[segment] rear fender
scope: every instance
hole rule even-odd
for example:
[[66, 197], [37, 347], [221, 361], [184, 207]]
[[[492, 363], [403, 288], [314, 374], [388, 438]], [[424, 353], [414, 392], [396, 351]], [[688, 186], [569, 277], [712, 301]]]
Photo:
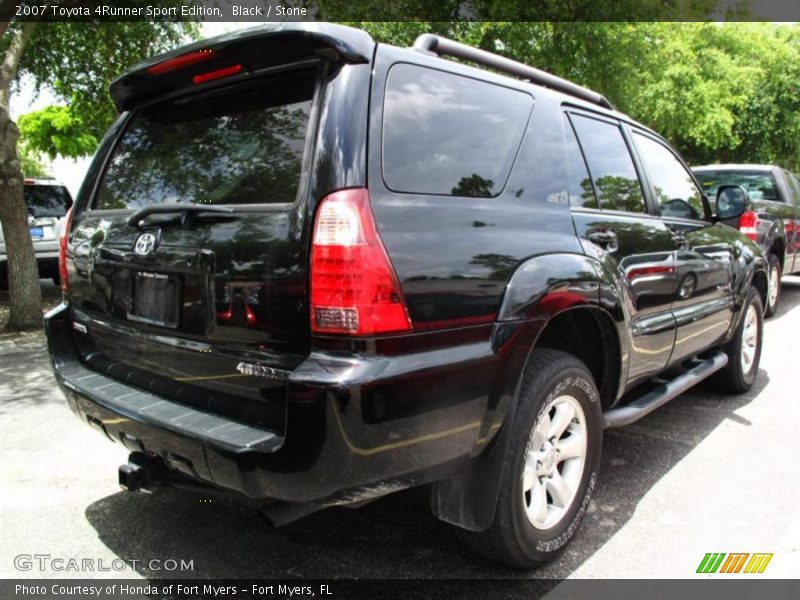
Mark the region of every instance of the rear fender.
[[[524, 371], [539, 336], [551, 319], [569, 310], [588, 308], [605, 311], [618, 324], [624, 321], [623, 303], [618, 293], [619, 287], [594, 259], [578, 254], [553, 255], [532, 258], [519, 266], [508, 283], [492, 338], [493, 348], [503, 366], [498, 382], [497, 405], [488, 411], [479, 442], [477, 455], [466, 470], [455, 476], [437, 482], [433, 485], [432, 510], [439, 519], [472, 531], [486, 530], [493, 522], [502, 473], [504, 458], [508, 450], [508, 441], [516, 411]], [[627, 357], [627, 336], [619, 336], [621, 357]], [[626, 371], [623, 364], [621, 379]]]

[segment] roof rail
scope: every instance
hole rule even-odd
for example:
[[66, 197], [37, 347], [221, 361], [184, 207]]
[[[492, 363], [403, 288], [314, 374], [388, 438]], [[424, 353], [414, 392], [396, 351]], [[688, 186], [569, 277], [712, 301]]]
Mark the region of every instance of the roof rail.
[[450, 56], [465, 60], [528, 80], [532, 82], [601, 106], [608, 109], [614, 110], [614, 106], [603, 96], [591, 90], [546, 72], [507, 58], [433, 34], [422, 34], [416, 40], [413, 46], [415, 50], [440, 56]]

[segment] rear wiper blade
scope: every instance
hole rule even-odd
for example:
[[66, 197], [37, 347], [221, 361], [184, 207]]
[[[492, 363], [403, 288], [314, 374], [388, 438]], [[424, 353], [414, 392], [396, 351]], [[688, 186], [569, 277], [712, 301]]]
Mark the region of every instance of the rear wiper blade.
[[170, 204], [153, 204], [142, 207], [133, 212], [127, 219], [127, 225], [134, 227], [139, 227], [144, 219], [153, 214], [158, 214], [181, 213], [184, 220], [188, 220], [188, 216], [200, 213], [225, 213], [229, 214], [234, 212], [233, 208], [226, 206], [195, 204], [168, 203]]

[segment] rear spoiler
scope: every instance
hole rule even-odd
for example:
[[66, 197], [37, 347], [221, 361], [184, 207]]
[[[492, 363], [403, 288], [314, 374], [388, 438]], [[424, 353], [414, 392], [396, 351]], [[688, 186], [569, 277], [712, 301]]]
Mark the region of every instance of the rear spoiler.
[[215, 79], [214, 75], [229, 70], [240, 78], [254, 71], [309, 59], [320, 58], [345, 63], [369, 63], [372, 59], [375, 43], [366, 32], [353, 28], [325, 23], [294, 22], [260, 26], [200, 41], [157, 56], [140, 63], [111, 83], [110, 94], [119, 111], [130, 110], [140, 104], [164, 94]]

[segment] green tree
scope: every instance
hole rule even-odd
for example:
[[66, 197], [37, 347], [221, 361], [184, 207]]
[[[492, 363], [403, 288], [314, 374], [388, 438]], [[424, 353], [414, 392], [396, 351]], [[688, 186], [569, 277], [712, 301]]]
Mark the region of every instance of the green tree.
[[[8, 256], [7, 269], [10, 292], [10, 313], [7, 329], [21, 330], [41, 327], [41, 295], [35, 258], [27, 223], [27, 213], [23, 197], [23, 181], [17, 147], [19, 128], [9, 114], [9, 98], [14, 84], [25, 74], [37, 89], [47, 87], [69, 105], [65, 107], [52, 107], [23, 120], [31, 149], [70, 156], [91, 151], [117, 113], [107, 93], [110, 81], [133, 64], [147, 57], [175, 46], [198, 31], [197, 24], [153, 22], [95, 24], [87, 22], [47, 23], [2, 21], [0, 25], [0, 49], [3, 57], [0, 69], [0, 215]], [[0, 14], [6, 15], [13, 12], [14, 1], [0, 0]]]
[[17, 150], [23, 176], [27, 178], [33, 178], [46, 177], [48, 174], [48, 167], [43, 161], [40, 153], [32, 149], [24, 140], [20, 140], [17, 147]]

